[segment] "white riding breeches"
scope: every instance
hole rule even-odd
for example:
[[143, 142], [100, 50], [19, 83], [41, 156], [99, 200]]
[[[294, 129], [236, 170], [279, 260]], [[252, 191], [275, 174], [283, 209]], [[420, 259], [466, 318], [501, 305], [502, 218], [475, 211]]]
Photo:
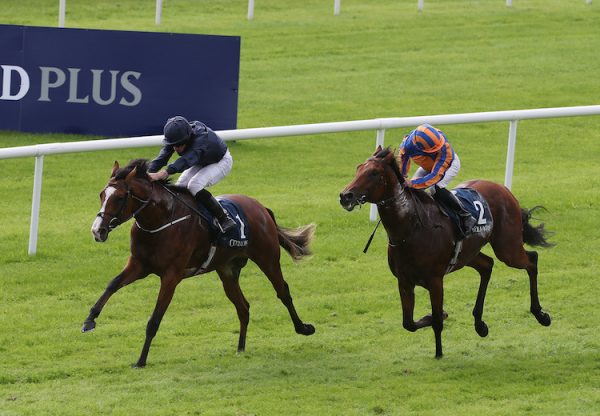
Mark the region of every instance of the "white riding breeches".
[[224, 178], [231, 170], [233, 165], [233, 159], [228, 149], [226, 153], [220, 161], [203, 167], [193, 166], [184, 171], [180, 176], [175, 185], [187, 187], [193, 196], [195, 195], [204, 188], [214, 185]]
[[[458, 157], [455, 153], [453, 161], [446, 171], [443, 177], [439, 182], [434, 184], [441, 188], [445, 188], [458, 173], [460, 169], [461, 165]], [[419, 167], [413, 176], [413, 179], [420, 178], [425, 176], [431, 172]]]

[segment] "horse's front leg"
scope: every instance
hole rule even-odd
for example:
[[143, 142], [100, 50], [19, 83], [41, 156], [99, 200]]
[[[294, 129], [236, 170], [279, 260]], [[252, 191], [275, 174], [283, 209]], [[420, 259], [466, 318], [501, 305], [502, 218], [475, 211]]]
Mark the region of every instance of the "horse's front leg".
[[145, 367], [151, 343], [159, 328], [162, 319], [173, 297], [176, 286], [183, 277], [183, 273], [170, 273], [161, 277], [161, 285], [156, 305], [154, 310], [147, 324], [145, 341], [142, 350], [140, 357], [134, 367], [138, 368]]
[[443, 308], [443, 275], [432, 279], [428, 286], [432, 308], [431, 323], [435, 336], [436, 350], [435, 357], [439, 358], [443, 357], [441, 336], [443, 328], [444, 313]]
[[[428, 314], [416, 321], [414, 321], [414, 305], [415, 299], [414, 290], [414, 286], [410, 287], [410, 286], [405, 287], [398, 281], [403, 313], [403, 327], [409, 331], [413, 332], [421, 328], [432, 326], [432, 314]], [[448, 315], [444, 310], [442, 314], [442, 319], [447, 319]]]
[[108, 285], [103, 293], [91, 309], [88, 316], [85, 320], [82, 327], [82, 332], [88, 332], [94, 329], [96, 325], [95, 320], [100, 314], [103, 308], [112, 295], [125, 286], [148, 275], [144, 270], [140, 263], [131, 257], [130, 257], [127, 264], [120, 274], [115, 277]]
[[415, 300], [414, 289], [414, 285], [407, 284], [398, 279], [398, 284], [399, 290], [402, 309], [403, 321], [403, 326], [407, 331], [413, 332], [422, 327], [422, 326], [414, 321], [414, 308]]

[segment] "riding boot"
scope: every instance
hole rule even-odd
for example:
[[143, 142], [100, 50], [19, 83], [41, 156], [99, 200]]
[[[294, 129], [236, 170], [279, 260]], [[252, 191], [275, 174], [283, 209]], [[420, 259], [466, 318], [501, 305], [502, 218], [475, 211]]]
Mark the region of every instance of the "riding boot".
[[226, 233], [228, 231], [232, 228], [236, 226], [235, 221], [230, 217], [228, 213], [221, 205], [212, 195], [210, 192], [205, 189], [199, 191], [195, 196], [196, 201], [208, 209], [212, 215], [216, 218], [220, 229], [222, 233]]
[[475, 224], [476, 221], [468, 211], [466, 211], [462, 204], [456, 196], [451, 192], [445, 188], [435, 186], [434, 198], [439, 201], [442, 201], [456, 212], [457, 212], [460, 218], [461, 226], [463, 235], [466, 236], [470, 231]]

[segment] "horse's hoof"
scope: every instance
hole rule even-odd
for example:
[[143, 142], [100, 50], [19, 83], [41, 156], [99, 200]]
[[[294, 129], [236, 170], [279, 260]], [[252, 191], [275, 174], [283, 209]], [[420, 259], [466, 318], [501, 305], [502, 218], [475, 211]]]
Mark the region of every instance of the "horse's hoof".
[[488, 326], [482, 321], [475, 323], [475, 329], [478, 335], [483, 338], [487, 336], [489, 331], [488, 330]]
[[551, 318], [550, 315], [542, 311], [539, 311], [538, 313], [534, 315], [540, 324], [544, 326], [550, 326], [551, 322]]
[[132, 365], [132, 368], [139, 369], [145, 368], [146, 364], [147, 363], [143, 363], [137, 362], [136, 364]]
[[82, 327], [81, 331], [84, 333], [92, 331], [96, 326], [96, 325], [95, 321], [85, 321]]
[[303, 325], [297, 328], [296, 327], [296, 332], [300, 334], [308, 336], [314, 334], [315, 332], [315, 328], [313, 325], [309, 324], [303, 324]]
[[439, 359], [438, 360], [442, 358], [443, 358], [443, 354], [441, 353], [437, 354], [439, 353], [436, 353], [435, 358], [435, 359]]

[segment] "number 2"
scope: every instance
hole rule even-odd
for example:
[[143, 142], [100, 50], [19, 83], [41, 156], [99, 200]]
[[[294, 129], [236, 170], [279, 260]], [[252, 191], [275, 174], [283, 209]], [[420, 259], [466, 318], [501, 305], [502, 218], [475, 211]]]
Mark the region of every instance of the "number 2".
[[487, 221], [484, 217], [484, 213], [485, 213], [483, 204], [479, 201], [474, 201], [473, 204], [479, 213], [479, 217], [477, 221], [477, 225], [482, 225], [487, 223]]

